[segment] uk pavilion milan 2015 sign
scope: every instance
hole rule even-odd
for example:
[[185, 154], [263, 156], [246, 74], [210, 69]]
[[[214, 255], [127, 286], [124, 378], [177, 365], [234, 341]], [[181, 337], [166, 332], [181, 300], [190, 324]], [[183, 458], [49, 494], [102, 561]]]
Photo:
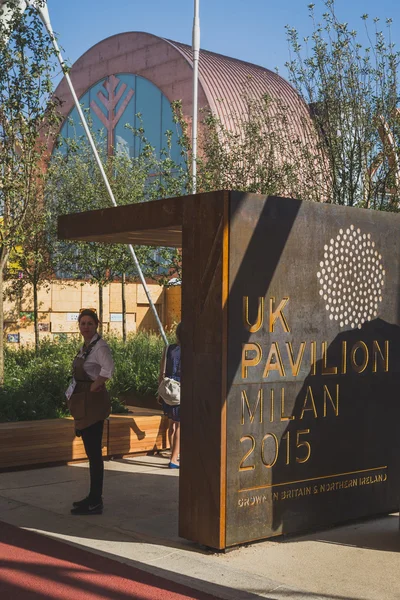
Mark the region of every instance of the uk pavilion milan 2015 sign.
[[230, 208], [228, 366], [227, 435], [227, 544], [330, 525], [364, 515], [397, 509], [399, 449], [400, 348], [399, 309], [399, 219], [394, 215], [284, 199], [263, 199], [232, 197]]

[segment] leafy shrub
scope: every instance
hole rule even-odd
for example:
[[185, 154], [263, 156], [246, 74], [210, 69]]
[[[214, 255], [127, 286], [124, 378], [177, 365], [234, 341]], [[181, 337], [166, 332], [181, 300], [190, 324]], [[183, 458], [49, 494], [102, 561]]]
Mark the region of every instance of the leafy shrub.
[[121, 343], [120, 339], [115, 337], [107, 339], [113, 354], [115, 365], [115, 369], [113, 377], [110, 383], [110, 392], [113, 397], [133, 391], [140, 395], [155, 394], [157, 389], [158, 378], [160, 361], [164, 345], [162, 339], [158, 335], [143, 333], [139, 333], [128, 337], [125, 344]]
[[[0, 422], [30, 420], [62, 417], [68, 414], [65, 399], [65, 391], [70, 382], [72, 361], [81, 342], [76, 338], [56, 342], [47, 338], [40, 342], [39, 352], [36, 356], [33, 346], [24, 346], [17, 349], [5, 348], [5, 380], [4, 387], [0, 389]], [[108, 385], [112, 401], [112, 412], [117, 413], [126, 410], [119, 400], [121, 395], [131, 392], [141, 395], [156, 393], [160, 361], [163, 348], [163, 341], [158, 335], [147, 333], [140, 333], [129, 336], [125, 345], [119, 337], [107, 337], [115, 363], [115, 373]]]

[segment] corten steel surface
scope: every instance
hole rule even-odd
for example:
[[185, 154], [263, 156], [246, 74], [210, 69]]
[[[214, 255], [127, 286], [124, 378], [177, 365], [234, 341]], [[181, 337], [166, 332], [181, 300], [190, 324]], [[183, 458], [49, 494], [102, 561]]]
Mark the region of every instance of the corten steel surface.
[[183, 272], [182, 305], [182, 441], [180, 483], [180, 535], [216, 549], [275, 535], [333, 525], [351, 519], [397, 510], [400, 471], [399, 396], [400, 371], [399, 242], [400, 215], [232, 192], [218, 192], [62, 217], [59, 230], [64, 238], [116, 242], [165, 243], [167, 233], [182, 250]]
[[208, 196], [195, 196], [190, 204], [185, 204], [183, 227], [182, 269], [184, 274], [182, 290], [182, 377], [180, 501], [179, 532], [181, 536], [214, 548], [225, 548], [225, 502], [226, 461], [225, 384], [227, 317], [227, 290], [228, 272], [228, 192], [221, 192]]
[[225, 512], [226, 426], [225, 422], [228, 268], [228, 207], [229, 193], [223, 191], [158, 201], [66, 216], [59, 218], [59, 236], [65, 239], [93, 240], [116, 243], [139, 240], [135, 243], [165, 245], [165, 230], [174, 229], [167, 242], [173, 237], [174, 245], [181, 246], [184, 277], [182, 289], [182, 321], [183, 325], [182, 358], [181, 450], [179, 530], [181, 536], [214, 548], [225, 548]]
[[58, 235], [60, 239], [71, 239], [83, 241], [101, 241], [105, 243], [122, 243], [126, 244], [177, 247], [182, 247], [183, 198], [169, 198], [153, 202], [149, 202], [67, 215], [59, 217], [58, 226]]
[[277, 198], [263, 198], [255, 195], [231, 194], [230, 227], [227, 442], [227, 514], [226, 545], [230, 545], [275, 535], [331, 525], [351, 519], [398, 510], [399, 476], [399, 405], [400, 359], [399, 296], [400, 216], [392, 214]]

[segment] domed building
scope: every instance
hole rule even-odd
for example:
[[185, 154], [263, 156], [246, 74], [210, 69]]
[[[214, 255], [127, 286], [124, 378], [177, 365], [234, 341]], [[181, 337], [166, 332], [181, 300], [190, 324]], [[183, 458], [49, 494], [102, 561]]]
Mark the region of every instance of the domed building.
[[[172, 158], [179, 162], [179, 150], [176, 145], [178, 133], [172, 119], [171, 102], [181, 101], [183, 116], [190, 128], [192, 116], [192, 50], [190, 46], [142, 32], [128, 32], [115, 35], [100, 42], [91, 48], [74, 63], [70, 73], [77, 94], [85, 108], [89, 109], [94, 129], [104, 129], [107, 133], [109, 153], [113, 148], [128, 151], [131, 156], [136, 154], [134, 135], [124, 125], [129, 122], [133, 128], [138, 124], [136, 115], [140, 113], [146, 136], [155, 149], [161, 149], [165, 132], [170, 129], [174, 134]], [[199, 109], [207, 109], [220, 119], [225, 128], [233, 130], [236, 126], [232, 114], [242, 115], [246, 109], [245, 97], [256, 99], [268, 94], [272, 100], [276, 100], [290, 108], [291, 130], [302, 139], [312, 127], [308, 108], [291, 85], [277, 74], [265, 68], [201, 49], [199, 63]], [[74, 131], [81, 134], [79, 121], [67, 83], [64, 79], [56, 89], [56, 96], [62, 100], [62, 113], [65, 118], [70, 117], [70, 123], [65, 120], [60, 133], [65, 137], [71, 137]]]

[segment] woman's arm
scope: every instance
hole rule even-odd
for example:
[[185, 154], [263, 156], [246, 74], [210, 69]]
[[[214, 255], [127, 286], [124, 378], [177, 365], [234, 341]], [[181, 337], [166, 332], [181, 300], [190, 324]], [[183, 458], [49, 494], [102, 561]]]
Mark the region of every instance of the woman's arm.
[[96, 379], [97, 380], [93, 381], [90, 387], [90, 391], [93, 392], [97, 392], [101, 390], [105, 383], [109, 378], [105, 377], [99, 375]]
[[114, 370], [114, 364], [109, 346], [107, 344], [103, 344], [98, 350], [96, 357], [96, 359], [101, 368], [100, 372], [96, 379], [92, 383], [90, 389], [91, 392], [97, 392], [101, 390], [106, 382], [111, 378]]

